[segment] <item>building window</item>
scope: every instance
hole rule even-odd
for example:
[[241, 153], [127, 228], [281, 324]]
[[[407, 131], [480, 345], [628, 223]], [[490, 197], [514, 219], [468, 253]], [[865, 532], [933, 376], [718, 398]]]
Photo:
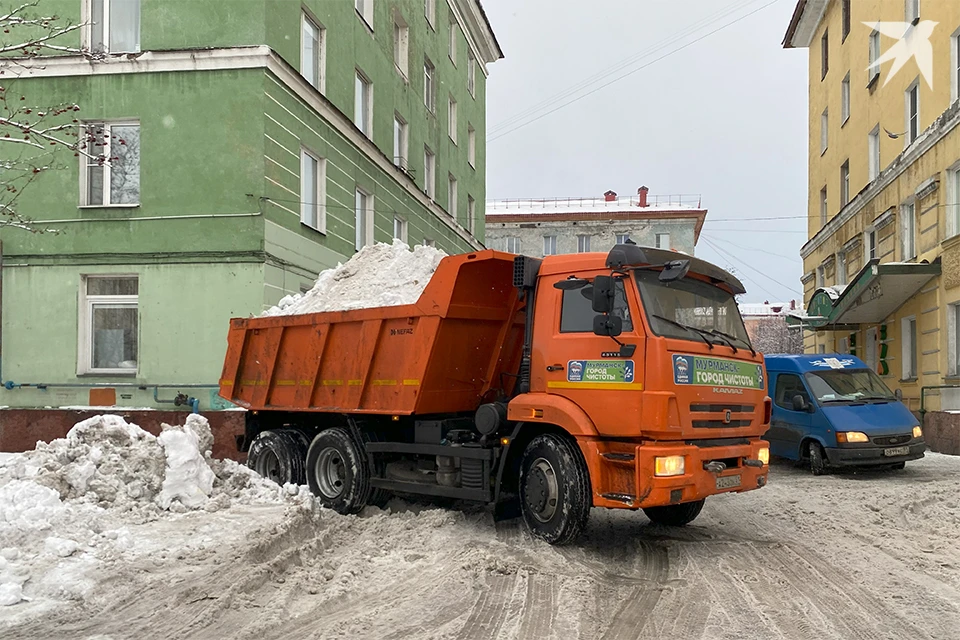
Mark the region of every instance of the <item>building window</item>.
[[906, 143], [908, 145], [914, 142], [920, 134], [920, 126], [919, 117], [920, 113], [919, 96], [919, 79], [906, 91], [905, 98], [906, 122], [906, 130], [907, 134]]
[[821, 265], [817, 267], [816, 274], [816, 283], [818, 288], [821, 288], [825, 286], [825, 266]]
[[829, 44], [828, 31], [825, 32], [821, 40], [821, 79], [825, 78], [829, 69]]
[[901, 322], [901, 340], [903, 365], [902, 370], [902, 379], [906, 380], [916, 378], [918, 370], [917, 363], [917, 336], [916, 332], [917, 328], [916, 318], [914, 316], [905, 318]]
[[82, 280], [79, 326], [80, 330], [80, 349], [78, 373], [109, 373], [136, 374], [138, 366], [138, 278], [134, 276], [97, 276], [84, 276]]
[[905, 261], [910, 260], [916, 257], [916, 201], [911, 201], [901, 205], [901, 221], [900, 225], [901, 237], [901, 260]]
[[86, 38], [85, 47], [95, 52], [122, 53], [134, 53], [140, 51], [140, 31], [141, 27], [140, 0], [87, 0], [85, 7], [88, 14], [88, 27], [83, 31]]
[[847, 265], [846, 254], [843, 252], [839, 252], [836, 257], [836, 285], [847, 285]]
[[434, 239], [424, 238], [423, 242], [423, 246], [431, 247], [435, 247], [436, 246], [436, 242]]
[[521, 254], [521, 239], [518, 237], [506, 237], [504, 244], [506, 252], [516, 254]]
[[905, 20], [909, 23], [913, 23], [919, 20], [920, 14], [920, 0], [905, 0]]
[[436, 93], [436, 88], [435, 84], [436, 76], [436, 70], [429, 58], [425, 58], [424, 63], [424, 103], [430, 113], [435, 113]]
[[960, 341], [960, 303], [956, 304], [948, 305], [948, 333], [949, 351], [948, 374], [951, 376], [960, 376], [960, 344], [957, 343]]
[[870, 133], [868, 137], [868, 169], [870, 182], [876, 180], [879, 175], [881, 166], [881, 141], [879, 124]]
[[301, 67], [301, 74], [310, 84], [322, 93], [324, 89], [324, 62], [325, 30], [304, 12], [302, 16]]
[[841, 209], [848, 204], [850, 197], [850, 169], [849, 160], [841, 164], [840, 175], [840, 203]]
[[952, 91], [951, 98], [955, 101], [960, 99], [960, 29], [952, 35], [951, 41], [951, 75]]
[[407, 243], [408, 235], [408, 222], [402, 218], [395, 216], [394, 218], [393, 237]]
[[948, 201], [947, 208], [947, 237], [951, 237], [960, 234], [960, 162], [951, 169], [947, 171], [947, 197]]
[[140, 201], [140, 125], [136, 122], [113, 122], [109, 123], [87, 123], [83, 125], [81, 164], [82, 196], [81, 201], [84, 206], [138, 205]]
[[394, 61], [397, 69], [405, 79], [409, 77], [409, 26], [403, 18], [401, 14], [397, 11], [394, 16]]
[[356, 72], [355, 83], [356, 87], [355, 94], [355, 124], [360, 131], [369, 138], [372, 138], [373, 116], [373, 84], [359, 68]]
[[457, 23], [453, 20], [451, 15], [451, 21], [449, 27], [448, 56], [455, 67], [457, 64], [457, 49], [459, 29]]
[[842, 0], [841, 4], [842, 20], [842, 41], [843, 43], [851, 31], [851, 0]]
[[828, 147], [829, 137], [829, 110], [825, 109], [821, 115], [821, 156], [825, 153]]
[[306, 150], [301, 149], [301, 223], [319, 231], [325, 233], [325, 161]]
[[668, 250], [671, 249], [670, 240], [670, 235], [667, 233], [657, 233], [655, 236], [656, 248]]
[[355, 194], [355, 247], [358, 251], [365, 246], [373, 243], [374, 239], [374, 196], [357, 187]]
[[476, 201], [472, 196], [468, 195], [467, 203], [468, 203], [467, 211], [468, 223], [468, 229], [471, 234], [475, 234], [476, 222]]
[[552, 235], [543, 237], [543, 252], [544, 256], [553, 255], [557, 255], [557, 237]]
[[828, 192], [826, 186], [821, 189], [820, 194], [820, 216], [821, 226], [825, 226], [827, 224], [828, 216]]
[[436, 160], [435, 154], [427, 147], [424, 148], [424, 190], [426, 194], [431, 200], [435, 200], [436, 194], [436, 182], [435, 178]]
[[872, 84], [880, 75], [880, 64], [878, 61], [881, 55], [881, 39], [879, 30], [873, 30], [869, 37], [869, 49], [868, 56], [869, 60], [868, 71], [868, 86]]
[[456, 100], [450, 95], [448, 105], [448, 134], [451, 140], [456, 144], [457, 142], [457, 108], [458, 106]]
[[591, 251], [591, 235], [577, 235], [578, 243], [578, 253], [583, 253]]
[[458, 183], [456, 178], [452, 174], [448, 176], [448, 214], [456, 219], [458, 211]]
[[356, 12], [370, 29], [373, 30], [373, 0], [355, 0], [355, 4]]
[[851, 96], [850, 73], [848, 72], [842, 82], [841, 91], [841, 126], [845, 125], [849, 119], [851, 110], [850, 104]]
[[625, 244], [630, 241], [630, 237], [628, 233], [622, 234], [616, 234], [616, 244]]
[[409, 148], [409, 128], [408, 124], [399, 114], [395, 114], [394, 123], [394, 147], [393, 152], [394, 160], [394, 164], [401, 169], [407, 171], [409, 164], [408, 158]]
[[873, 260], [877, 257], [877, 233], [875, 229], [869, 229], [864, 234], [864, 250], [865, 264]]
[[431, 27], [435, 27], [436, 4], [436, 0], [425, 0], [425, 8], [424, 12], [426, 19], [428, 23]]
[[472, 51], [468, 51], [467, 82], [467, 87], [469, 92], [472, 97], [476, 97], [476, 70], [477, 64], [476, 59]]
[[476, 132], [472, 125], [468, 124], [468, 162], [471, 167], [476, 167]]

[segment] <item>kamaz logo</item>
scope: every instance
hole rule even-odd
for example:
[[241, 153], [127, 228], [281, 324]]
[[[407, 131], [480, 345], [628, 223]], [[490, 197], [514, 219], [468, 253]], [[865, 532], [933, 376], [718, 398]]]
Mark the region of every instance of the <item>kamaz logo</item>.
[[413, 335], [414, 331], [412, 328], [408, 328], [404, 329], [390, 329], [390, 336], [407, 335]]

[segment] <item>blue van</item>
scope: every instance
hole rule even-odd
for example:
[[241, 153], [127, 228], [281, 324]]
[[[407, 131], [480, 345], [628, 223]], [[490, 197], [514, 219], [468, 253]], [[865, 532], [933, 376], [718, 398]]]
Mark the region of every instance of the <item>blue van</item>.
[[906, 461], [922, 458], [926, 447], [918, 420], [901, 401], [863, 361], [848, 354], [817, 354], [813, 355], [765, 355], [769, 394], [773, 402], [770, 430], [764, 437], [770, 442], [770, 454], [788, 459], [807, 461], [814, 475], [820, 475], [829, 467], [846, 467], [850, 466], [903, 468]]

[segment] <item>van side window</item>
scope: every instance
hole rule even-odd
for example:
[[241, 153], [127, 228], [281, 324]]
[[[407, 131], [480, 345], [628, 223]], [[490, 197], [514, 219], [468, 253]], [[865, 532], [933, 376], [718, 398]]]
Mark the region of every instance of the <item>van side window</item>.
[[781, 407], [793, 411], [793, 396], [800, 395], [806, 403], [810, 403], [809, 395], [800, 377], [793, 374], [780, 374], [778, 377], [775, 392], [775, 403]]
[[[588, 286], [581, 289], [563, 291], [560, 327], [560, 333], [593, 333], [593, 319], [597, 315], [592, 308], [593, 286]], [[623, 280], [617, 279], [616, 284], [613, 314], [623, 319], [623, 332], [631, 332], [633, 328]]]

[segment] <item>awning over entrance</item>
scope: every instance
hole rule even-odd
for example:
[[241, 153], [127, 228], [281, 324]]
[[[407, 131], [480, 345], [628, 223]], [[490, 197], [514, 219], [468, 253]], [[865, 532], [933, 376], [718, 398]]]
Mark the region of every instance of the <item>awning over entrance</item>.
[[878, 259], [871, 261], [855, 276], [851, 284], [838, 293], [837, 288], [820, 288], [815, 292], [807, 309], [807, 316], [788, 315], [787, 320], [790, 325], [814, 329], [838, 329], [853, 328], [861, 324], [880, 324], [912, 297], [931, 279], [941, 274], [940, 257], [932, 263], [890, 263], [880, 264]]

